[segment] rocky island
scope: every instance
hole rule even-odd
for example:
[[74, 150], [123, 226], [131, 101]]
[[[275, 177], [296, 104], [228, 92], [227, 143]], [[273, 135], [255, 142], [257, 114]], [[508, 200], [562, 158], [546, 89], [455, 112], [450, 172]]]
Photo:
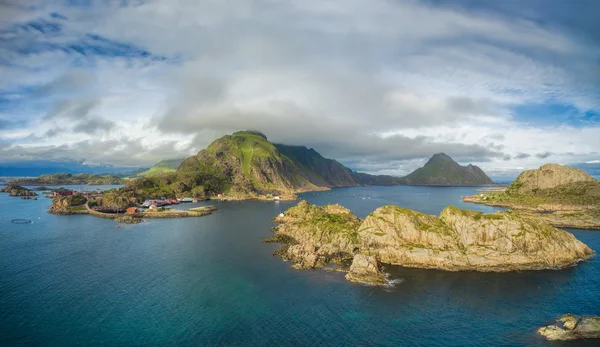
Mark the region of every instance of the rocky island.
[[21, 186], [13, 184], [10, 184], [0, 190], [0, 192], [7, 193], [11, 196], [16, 197], [34, 197], [38, 195], [37, 193]]
[[521, 173], [516, 180], [509, 185], [504, 192], [491, 192], [462, 198], [465, 202], [478, 203], [494, 206], [507, 207], [516, 210], [521, 213], [548, 223], [556, 227], [567, 227], [595, 229], [600, 227], [600, 182], [586, 173], [578, 169], [556, 164], [547, 164], [535, 170], [528, 170]]
[[502, 272], [518, 270], [556, 269], [570, 266], [593, 255], [593, 251], [568, 232], [557, 229], [534, 218], [515, 212], [500, 212], [489, 214], [459, 209], [451, 206], [444, 209], [438, 217], [395, 206], [385, 206], [378, 208], [362, 221], [346, 208], [338, 205], [316, 206], [303, 201], [274, 219], [280, 224], [274, 229], [276, 236], [268, 241], [281, 242], [283, 247], [275, 254], [293, 262], [297, 269], [309, 269], [322, 267], [330, 263], [346, 264], [353, 261], [347, 279], [375, 284], [385, 283], [383, 274], [379, 269], [379, 263], [452, 271], [489, 271]]
[[543, 327], [538, 329], [538, 333], [550, 340], [570, 340], [592, 338], [600, 339], [600, 316], [578, 317], [568, 314], [559, 318], [556, 324]]

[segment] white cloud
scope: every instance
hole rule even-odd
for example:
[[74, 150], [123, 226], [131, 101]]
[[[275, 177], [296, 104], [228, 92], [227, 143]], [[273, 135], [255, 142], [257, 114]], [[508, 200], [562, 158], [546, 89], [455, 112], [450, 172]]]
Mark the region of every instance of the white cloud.
[[[245, 128], [263, 129], [273, 140], [294, 144], [305, 144], [358, 168], [374, 172], [405, 174], [435, 151], [447, 151], [465, 160], [474, 160], [490, 170], [509, 170], [519, 167], [530, 167], [548, 160], [591, 160], [599, 146], [598, 125], [564, 125], [561, 120], [539, 124], [530, 120], [526, 122], [513, 112], [513, 106], [551, 102], [572, 105], [580, 112], [600, 109], [598, 79], [591, 77], [600, 56], [600, 47], [558, 27], [542, 26], [533, 21], [458, 7], [443, 7], [417, 1], [330, 1], [304, 0], [282, 1], [168, 1], [150, 0], [122, 7], [117, 2], [86, 7], [64, 7], [53, 3], [31, 2], [32, 13], [19, 6], [10, 8], [17, 14], [5, 23], [30, 21], [54, 11], [65, 15], [69, 20], [57, 20], [63, 27], [62, 34], [19, 33], [32, 42], [56, 45], [95, 44], [86, 34], [90, 33], [124, 44], [119, 48], [107, 43], [85, 55], [58, 49], [21, 54], [12, 46], [19, 44], [10, 31], [3, 35], [9, 40], [0, 53], [15, 64], [2, 67], [0, 90], [11, 91], [12, 98], [28, 100], [0, 113], [0, 120], [10, 115], [28, 120], [21, 128], [0, 129], [0, 139], [12, 145], [0, 152], [5, 157], [26, 150], [32, 155], [85, 157], [112, 162], [147, 163], [155, 158], [159, 148], [169, 148], [164, 158], [188, 155], [224, 133]], [[115, 56], [110, 50], [126, 50], [150, 52], [140, 56]], [[109, 155], [99, 154], [90, 144], [113, 147]], [[119, 148], [126, 144], [136, 146], [136, 155], [131, 156]], [[33, 95], [22, 86], [37, 89]], [[54, 112], [60, 117], [46, 117]], [[47, 136], [53, 131], [61, 136]]]

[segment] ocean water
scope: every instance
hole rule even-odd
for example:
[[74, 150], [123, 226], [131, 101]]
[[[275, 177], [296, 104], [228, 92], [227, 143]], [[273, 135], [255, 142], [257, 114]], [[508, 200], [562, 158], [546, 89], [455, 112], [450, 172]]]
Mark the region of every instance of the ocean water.
[[[24, 200], [0, 194], [0, 346], [32, 345], [55, 346], [84, 345], [281, 346], [482, 346], [597, 345], [597, 340], [550, 344], [535, 334], [535, 329], [566, 313], [600, 315], [600, 262], [597, 257], [564, 270], [497, 274], [469, 272], [456, 273], [385, 266], [396, 285], [388, 289], [347, 282], [342, 273], [319, 270], [298, 271], [271, 254], [279, 245], [261, 243], [262, 239], [271, 235], [272, 218], [295, 202], [206, 202], [197, 204], [214, 204], [220, 209], [212, 215], [200, 218], [149, 220], [141, 224], [117, 227], [114, 221], [85, 216], [57, 216], [46, 214], [50, 199]], [[448, 204], [489, 212], [495, 208], [461, 203], [460, 196], [474, 193], [473, 188], [409, 187], [364, 187], [303, 194], [303, 198], [316, 204], [340, 203], [363, 217], [381, 205], [394, 204], [437, 215]], [[568, 230], [596, 251], [600, 251], [600, 231]], [[33, 224], [12, 224], [10, 219], [30, 218]]]

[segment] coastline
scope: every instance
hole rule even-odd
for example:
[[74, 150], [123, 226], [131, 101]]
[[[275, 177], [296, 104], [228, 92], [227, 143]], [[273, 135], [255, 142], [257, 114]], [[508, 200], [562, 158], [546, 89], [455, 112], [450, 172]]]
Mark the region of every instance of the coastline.
[[141, 212], [125, 214], [114, 214], [95, 211], [90, 209], [86, 205], [86, 209], [74, 208], [70, 208], [64, 212], [48, 210], [48, 213], [58, 215], [90, 215], [96, 217], [108, 219], [116, 219], [125, 216], [129, 216], [140, 219], [147, 218], [153, 219], [168, 218], [177, 218], [200, 217], [206, 216], [211, 214], [218, 209], [213, 206], [197, 207], [192, 210], [188, 210], [184, 211], [180, 210], [175, 211], [153, 212]]
[[[479, 196], [462, 196], [462, 201], [468, 203], [481, 204], [489, 206], [507, 208], [549, 224], [554, 227], [584, 229], [600, 229], [600, 208], [592, 206], [583, 206], [556, 204], [540, 204], [533, 206], [528, 206], [516, 203], [506, 202], [495, 202], [488, 200], [484, 200]], [[484, 194], [484, 198], [489, 197]]]

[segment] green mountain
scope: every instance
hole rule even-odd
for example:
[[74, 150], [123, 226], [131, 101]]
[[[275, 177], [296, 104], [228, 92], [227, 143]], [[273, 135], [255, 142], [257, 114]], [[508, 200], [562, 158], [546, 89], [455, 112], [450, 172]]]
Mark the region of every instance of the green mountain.
[[185, 159], [171, 159], [169, 160], [163, 160], [159, 162], [147, 170], [138, 174], [137, 176], [142, 177], [154, 176], [159, 175], [165, 173], [175, 172], [180, 165]]
[[443, 153], [437, 153], [431, 157], [425, 165], [406, 176], [401, 179], [402, 184], [413, 185], [430, 185], [453, 186], [471, 186], [495, 184], [479, 167], [469, 164], [468, 166], [462, 166], [456, 162], [450, 157]]
[[208, 147], [197, 154], [182, 161], [176, 170], [172, 170], [178, 161], [161, 162], [151, 169], [154, 173], [126, 182], [124, 189], [109, 193], [115, 195], [106, 201], [130, 201], [132, 197], [138, 200], [162, 197], [192, 197], [201, 199], [223, 193], [230, 199], [265, 198], [270, 195], [279, 195], [282, 199], [293, 198], [297, 192], [322, 190], [334, 187], [369, 185], [424, 184], [443, 184], [472, 185], [493, 183], [478, 167], [470, 166], [463, 168], [445, 155], [435, 155], [425, 167], [404, 178], [388, 176], [378, 176], [355, 172], [334, 160], [325, 158], [313, 149], [302, 146], [294, 146], [271, 143], [264, 134], [254, 131], [242, 131], [224, 136], [212, 142]]
[[283, 198], [292, 197], [298, 192], [321, 190], [333, 187], [354, 186], [369, 184], [397, 184], [400, 179], [389, 176], [375, 176], [355, 172], [336, 161], [325, 158], [313, 149], [302, 146], [291, 146], [271, 143], [264, 134], [254, 131], [241, 131], [217, 139], [196, 155], [183, 160], [176, 170], [153, 174], [129, 181], [121, 191], [117, 193], [129, 198], [135, 197], [139, 200], [158, 197], [188, 196], [198, 198], [203, 198], [223, 193], [230, 199], [264, 198], [269, 194], [278, 195]]

